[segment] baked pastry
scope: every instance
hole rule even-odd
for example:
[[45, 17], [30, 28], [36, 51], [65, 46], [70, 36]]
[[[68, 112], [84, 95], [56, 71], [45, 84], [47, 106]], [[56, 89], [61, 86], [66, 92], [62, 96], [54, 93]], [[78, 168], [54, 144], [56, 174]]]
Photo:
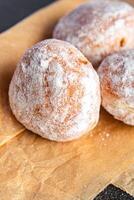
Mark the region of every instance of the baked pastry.
[[129, 125], [134, 125], [134, 49], [130, 49], [132, 50], [125, 50], [121, 52], [116, 53], [105, 58], [101, 65], [99, 66], [98, 71], [100, 78], [101, 85], [102, 103], [103, 107], [111, 114], [117, 119], [120, 120]]
[[75, 139], [87, 133], [96, 126], [99, 118], [100, 102], [100, 90], [99, 77], [88, 60], [83, 55], [80, 51], [70, 44], [63, 41], [52, 39], [48, 39], [37, 44], [30, 49], [28, 49], [20, 61], [15, 71], [9, 87], [9, 99], [11, 108], [13, 113], [20, 122], [28, 129], [42, 136], [42, 137], [57, 141], [66, 141]]
[[92, 1], [81, 5], [74, 10], [70, 13], [62, 18], [61, 19], [56, 26], [53, 33], [53, 37], [59, 39], [67, 41], [71, 43], [77, 47], [89, 60], [93, 65], [94, 67], [98, 67], [102, 60], [108, 55], [114, 52], [125, 49], [129, 49], [134, 47], [134, 8], [128, 4], [124, 2], [112, 1]]

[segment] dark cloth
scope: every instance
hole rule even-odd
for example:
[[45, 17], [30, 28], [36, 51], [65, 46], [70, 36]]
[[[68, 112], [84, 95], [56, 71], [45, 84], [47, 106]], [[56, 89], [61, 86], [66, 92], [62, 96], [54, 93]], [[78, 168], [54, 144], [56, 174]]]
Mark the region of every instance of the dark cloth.
[[7, 29], [15, 24], [27, 16], [31, 14], [35, 11], [53, 2], [55, 0], [0, 0], [0, 32], [1, 32]]

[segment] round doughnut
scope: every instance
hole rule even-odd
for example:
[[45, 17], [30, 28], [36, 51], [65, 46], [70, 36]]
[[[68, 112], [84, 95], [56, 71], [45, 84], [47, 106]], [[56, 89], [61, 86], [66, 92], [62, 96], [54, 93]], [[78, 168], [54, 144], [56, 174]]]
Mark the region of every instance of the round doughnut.
[[129, 125], [134, 125], [134, 49], [130, 49], [132, 50], [125, 50], [121, 52], [116, 53], [105, 58], [101, 65], [99, 66], [98, 71], [100, 79], [101, 86], [102, 102], [103, 107], [111, 114], [117, 119], [120, 120]]
[[45, 138], [56, 141], [67, 141], [75, 139], [87, 133], [96, 126], [99, 118], [100, 102], [100, 85], [98, 76], [91, 64], [80, 51], [70, 44], [66, 42], [54, 39], [48, 39], [37, 44], [30, 49], [28, 49], [20, 61], [15, 71], [9, 87], [9, 101], [13, 113], [20, 122], [28, 129], [40, 135]]
[[62, 18], [61, 19], [56, 26], [53, 33], [53, 37], [59, 39], [67, 41], [71, 43], [75, 46], [87, 57], [94, 67], [98, 67], [102, 60], [108, 55], [114, 52], [125, 49], [129, 49], [134, 47], [134, 8], [128, 4], [124, 2], [108, 1], [92, 1], [81, 5], [67, 15]]

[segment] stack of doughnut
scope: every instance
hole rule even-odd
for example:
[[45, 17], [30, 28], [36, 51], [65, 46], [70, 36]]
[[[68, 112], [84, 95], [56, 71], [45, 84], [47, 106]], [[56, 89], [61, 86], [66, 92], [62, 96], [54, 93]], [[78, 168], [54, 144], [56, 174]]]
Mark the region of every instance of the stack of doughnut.
[[[102, 97], [102, 106], [117, 119], [122, 121], [127, 124], [134, 125], [134, 36], [134, 8], [128, 4], [123, 2], [105, 1], [93, 1], [82, 4], [71, 12], [62, 18], [60, 20], [54, 29], [53, 34], [53, 39], [47, 39], [36, 44], [25, 52], [17, 66], [9, 87], [9, 102], [13, 113], [19, 122], [23, 124], [26, 128], [39, 135], [50, 140], [59, 141], [68, 141], [79, 138], [83, 135], [87, 134], [98, 124], [101, 100]], [[97, 72], [94, 70], [98, 68]]]

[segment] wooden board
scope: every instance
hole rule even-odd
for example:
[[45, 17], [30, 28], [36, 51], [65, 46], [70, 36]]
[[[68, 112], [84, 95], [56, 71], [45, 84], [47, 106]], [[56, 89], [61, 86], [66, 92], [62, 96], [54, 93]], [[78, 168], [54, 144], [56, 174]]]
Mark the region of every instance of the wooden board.
[[91, 200], [110, 183], [116, 182], [116, 178], [134, 164], [134, 128], [126, 125], [116, 120], [102, 109], [101, 110], [101, 117], [98, 126], [87, 136], [73, 142], [63, 143], [50, 142], [24, 129], [24, 127], [17, 122], [11, 113], [8, 102], [8, 88], [10, 80], [19, 58], [27, 48], [39, 41], [46, 38], [51, 37], [52, 30], [55, 24], [60, 17], [84, 0], [63, 0], [41, 10], [36, 13], [4, 33], [0, 35], [0, 105], [0, 145], [7, 143], [0, 150], [0, 199], [3, 200], [83, 200]]

